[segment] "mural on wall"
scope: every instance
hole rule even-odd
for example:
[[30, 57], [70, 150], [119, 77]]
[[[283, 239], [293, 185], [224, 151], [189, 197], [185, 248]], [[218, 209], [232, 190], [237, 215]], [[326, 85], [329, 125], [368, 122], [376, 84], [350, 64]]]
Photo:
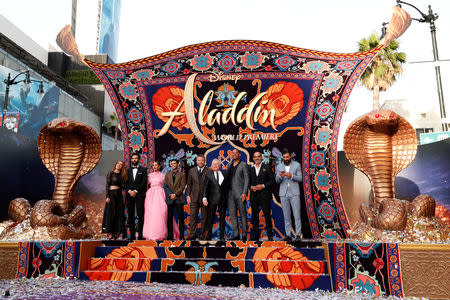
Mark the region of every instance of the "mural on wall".
[[396, 198], [411, 200], [421, 194], [426, 194], [431, 196], [436, 199], [436, 210], [435, 215], [450, 227], [450, 187], [448, 183], [450, 179], [450, 162], [448, 158], [448, 154], [450, 150], [450, 140], [446, 139], [438, 142], [418, 146], [417, 155], [415, 159], [409, 167], [400, 172], [396, 178]]
[[[39, 130], [51, 120], [58, 117], [58, 111], [60, 88], [48, 83], [43, 83], [43, 93], [38, 93], [40, 82], [35, 82], [36, 78], [31, 78], [32, 82], [29, 86], [22, 83], [10, 85], [9, 100], [5, 119], [0, 113], [0, 119], [4, 125], [0, 130], [0, 166], [0, 179], [0, 189], [4, 192], [0, 193], [0, 208], [4, 213], [0, 214], [0, 219], [4, 220], [7, 216], [8, 202], [17, 197], [24, 197], [30, 200], [31, 204], [41, 199], [50, 197], [52, 193], [54, 182], [53, 176], [42, 163], [36, 146], [36, 142]], [[6, 85], [4, 81], [10, 73], [13, 79], [19, 72], [0, 66], [0, 108], [4, 107]], [[25, 75], [20, 75], [17, 80], [25, 79]]]
[[[37, 78], [31, 78], [32, 82], [28, 86], [21, 83], [10, 86], [7, 114], [13, 113], [19, 115], [18, 119], [19, 123], [15, 125], [17, 129], [15, 132], [35, 140], [42, 126], [43, 126], [58, 116], [58, 111], [60, 88], [49, 83], [43, 82], [43, 89], [44, 93], [38, 93], [40, 82], [36, 82]], [[12, 78], [20, 73], [0, 65], [0, 104], [2, 108], [4, 107], [6, 84], [4, 82], [10, 72]], [[26, 75], [21, 75], [24, 79]], [[18, 80], [22, 79], [19, 76]]]

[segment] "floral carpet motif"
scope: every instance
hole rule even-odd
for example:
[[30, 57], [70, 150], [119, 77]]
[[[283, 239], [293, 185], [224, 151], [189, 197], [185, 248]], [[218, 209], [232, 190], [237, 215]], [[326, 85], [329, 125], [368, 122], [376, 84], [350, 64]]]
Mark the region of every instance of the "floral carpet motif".
[[335, 291], [346, 290], [351, 290], [365, 294], [371, 294], [375, 296], [393, 296], [402, 297], [403, 293], [401, 279], [401, 273], [398, 244], [376, 243], [330, 243], [327, 248], [329, 248], [333, 287]]
[[28, 242], [20, 243], [19, 248], [19, 257], [16, 278], [63, 278], [72, 279], [78, 274], [80, 247], [80, 242], [55, 242]]

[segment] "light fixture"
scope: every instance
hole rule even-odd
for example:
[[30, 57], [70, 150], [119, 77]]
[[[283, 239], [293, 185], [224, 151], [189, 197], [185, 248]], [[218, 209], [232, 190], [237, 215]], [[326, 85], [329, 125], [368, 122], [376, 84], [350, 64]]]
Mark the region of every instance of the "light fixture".
[[39, 85], [39, 87], [37, 93], [40, 94], [44, 94], [45, 92], [43, 86], [43, 82], [41, 81]]
[[424, 13], [415, 6], [409, 3], [400, 0], [396, 0], [398, 6], [402, 6], [400, 5], [403, 4], [407, 5], [413, 8], [420, 13], [421, 17], [420, 19], [412, 18], [414, 20], [421, 23], [428, 23], [430, 27], [431, 37], [432, 41], [433, 53], [435, 65], [435, 69], [437, 85], [437, 89], [440, 111], [442, 131], [448, 131], [448, 126], [446, 122], [447, 118], [445, 109], [445, 105], [442, 86], [441, 76], [439, 63], [438, 49], [436, 35], [436, 27], [435, 22], [438, 18], [438, 14], [433, 12], [430, 4], [428, 7], [428, 14]]
[[30, 75], [28, 69], [25, 74], [26, 77], [25, 78], [23, 82], [25, 83], [23, 84], [29, 84], [27, 85], [31, 84]]

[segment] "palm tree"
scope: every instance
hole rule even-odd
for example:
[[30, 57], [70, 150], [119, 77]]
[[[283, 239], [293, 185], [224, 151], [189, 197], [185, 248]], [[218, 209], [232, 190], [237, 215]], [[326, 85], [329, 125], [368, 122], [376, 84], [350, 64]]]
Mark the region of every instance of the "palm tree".
[[[403, 72], [402, 65], [406, 60], [406, 54], [402, 52], [398, 52], [399, 42], [394, 39], [380, 51], [363, 73], [360, 79], [363, 86], [373, 91], [373, 109], [375, 110], [380, 108], [379, 98], [379, 94], [381, 91], [385, 91], [393, 84], [396, 79], [396, 76]], [[376, 33], [373, 33], [367, 40], [366, 38], [359, 41], [359, 52], [367, 51], [377, 47], [380, 43], [380, 39]]]
[[114, 150], [117, 150], [118, 141], [119, 121], [116, 112], [113, 113], [113, 114], [108, 117], [111, 119], [106, 122], [105, 123], [105, 127], [109, 129], [109, 128], [114, 127], [115, 131]]

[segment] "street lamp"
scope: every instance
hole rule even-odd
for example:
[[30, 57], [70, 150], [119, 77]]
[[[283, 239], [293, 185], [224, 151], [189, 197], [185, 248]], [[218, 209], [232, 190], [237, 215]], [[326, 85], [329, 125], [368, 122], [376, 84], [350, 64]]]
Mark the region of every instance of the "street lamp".
[[[412, 7], [420, 13], [421, 19], [413, 18], [412, 19], [421, 23], [430, 23], [430, 29], [432, 40], [433, 53], [434, 57], [434, 62], [438, 62], [439, 60], [437, 43], [436, 36], [436, 29], [435, 22], [439, 16], [431, 10], [431, 5], [428, 6], [428, 14], [425, 14], [421, 11], [415, 6], [409, 3], [399, 0], [397, 0], [397, 5], [401, 6], [401, 4], [408, 5]], [[446, 119], [446, 114], [443, 93], [441, 78], [440, 70], [440, 66], [436, 64], [435, 67], [437, 86], [439, 102], [442, 128], [443, 131], [447, 131], [448, 127]]]
[[[3, 111], [3, 120], [5, 118], [9, 102], [9, 89], [11, 85], [14, 85], [22, 82], [27, 85], [31, 84], [32, 81], [36, 82], [40, 82], [39, 88], [37, 92], [39, 94], [43, 94], [44, 92], [43, 87], [43, 83], [42, 81], [32, 80], [30, 78], [29, 70], [17, 74], [12, 80], [11, 77], [11, 73], [8, 73], [8, 77], [3, 81], [6, 85], [5, 97]], [[25, 79], [24, 79], [17, 81], [15, 80], [21, 75], [25, 75]], [[4, 123], [2, 119], [2, 121], [0, 127], [4, 127]]]
[[379, 39], [382, 40], [386, 35], [387, 31], [387, 27], [386, 26], [390, 23], [386, 22], [383, 22], [382, 24], [381, 35]]

